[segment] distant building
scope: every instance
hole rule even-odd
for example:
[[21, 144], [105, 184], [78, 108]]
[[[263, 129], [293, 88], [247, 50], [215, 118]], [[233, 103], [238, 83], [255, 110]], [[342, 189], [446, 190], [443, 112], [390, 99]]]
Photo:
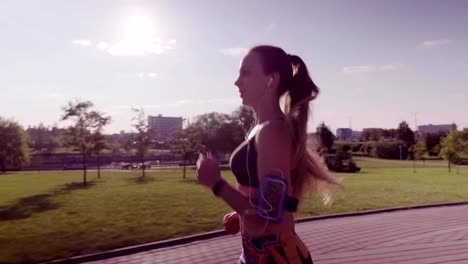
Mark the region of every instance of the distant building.
[[337, 140], [342, 141], [359, 141], [361, 136], [362, 131], [353, 131], [352, 129], [348, 128], [339, 128], [336, 130], [336, 134]]
[[182, 129], [183, 123], [183, 117], [167, 117], [160, 115], [156, 116], [148, 116], [148, 124], [149, 128], [155, 130], [159, 140], [165, 142], [171, 141], [177, 131]]
[[352, 131], [352, 141], [359, 141], [361, 139], [362, 131]]
[[436, 125], [428, 124], [430, 125], [426, 125], [418, 126], [418, 135], [422, 136], [426, 134], [435, 134], [440, 132], [444, 132], [448, 133], [453, 130], [456, 130], [457, 128], [456, 124], [446, 124]]
[[348, 128], [339, 128], [336, 130], [336, 134], [337, 140], [343, 141], [347, 141], [351, 140], [352, 136], [352, 129]]

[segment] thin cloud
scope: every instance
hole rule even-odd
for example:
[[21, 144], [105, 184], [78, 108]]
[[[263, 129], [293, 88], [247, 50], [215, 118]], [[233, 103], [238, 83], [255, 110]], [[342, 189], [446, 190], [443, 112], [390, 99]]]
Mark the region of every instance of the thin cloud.
[[72, 43], [76, 45], [84, 47], [88, 47], [92, 45], [92, 41], [88, 39], [75, 39], [77, 40], [73, 40]]
[[158, 75], [159, 74], [152, 72], [150, 72], [147, 74], [149, 78], [156, 78]]
[[98, 49], [103, 50], [107, 50], [109, 48], [109, 44], [106, 42], [99, 42], [96, 46]]
[[175, 40], [171, 40], [167, 42], [157, 39], [153, 39], [155, 40], [138, 42], [128, 41], [124, 41], [116, 43], [110, 46], [107, 51], [113, 56], [141, 56], [149, 54], [161, 54], [167, 51], [174, 49]]
[[137, 76], [141, 79], [153, 79], [158, 77], [159, 75], [158, 73], [152, 72], [140, 72], [142, 73], [138, 73]]
[[352, 66], [344, 67], [342, 71], [346, 74], [358, 74], [376, 72], [380, 72], [393, 71], [398, 69], [400, 65], [392, 64], [385, 64], [383, 65], [366, 65]]
[[366, 73], [371, 71], [372, 70], [371, 66], [348, 66], [343, 68], [343, 72], [347, 74], [358, 73]]
[[387, 65], [383, 65], [377, 66], [377, 69], [380, 71], [392, 71], [397, 69], [398, 67], [396, 65], [390, 64], [385, 64]]
[[170, 103], [166, 106], [173, 107], [179, 107], [194, 103], [194, 101], [190, 99], [182, 99], [184, 100], [179, 100], [173, 103]]
[[227, 56], [237, 57], [242, 56], [246, 54], [247, 54], [248, 50], [247, 48], [237, 47], [233, 48], [226, 48], [219, 50], [220, 53]]
[[439, 39], [437, 40], [427, 40], [425, 41], [421, 44], [423, 47], [430, 48], [444, 46], [446, 46], [452, 43], [453, 41], [449, 39]]
[[[113, 43], [102, 41], [96, 44], [94, 47], [99, 50], [107, 52], [112, 56], [141, 56], [153, 54], [157, 54], [158, 55], [174, 49], [176, 44], [176, 40], [172, 39], [167, 41], [155, 38], [150, 38], [146, 39], [139, 39], [138, 41], [132, 40], [125, 40]], [[93, 42], [87, 39], [80, 39], [76, 40], [72, 40], [73, 44], [83, 47], [88, 47], [92, 46]]]

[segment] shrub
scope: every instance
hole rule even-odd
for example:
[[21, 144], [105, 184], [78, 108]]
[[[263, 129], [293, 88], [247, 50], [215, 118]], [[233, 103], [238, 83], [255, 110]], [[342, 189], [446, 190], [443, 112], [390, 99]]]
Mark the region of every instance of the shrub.
[[384, 159], [400, 159], [400, 145], [401, 147], [402, 155], [402, 159], [407, 159], [408, 157], [408, 147], [405, 146], [403, 142], [397, 141], [393, 141], [395, 142], [375, 142], [372, 151], [371, 155], [374, 157]]

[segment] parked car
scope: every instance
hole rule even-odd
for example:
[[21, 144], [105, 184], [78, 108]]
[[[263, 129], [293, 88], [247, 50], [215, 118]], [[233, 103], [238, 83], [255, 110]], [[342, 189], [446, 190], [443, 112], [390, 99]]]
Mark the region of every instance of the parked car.
[[121, 169], [140, 169], [144, 168], [145, 169], [149, 169], [151, 168], [151, 164], [148, 162], [144, 162], [146, 163], [122, 163], [121, 165]]
[[121, 163], [121, 169], [132, 169], [132, 164], [130, 163]]

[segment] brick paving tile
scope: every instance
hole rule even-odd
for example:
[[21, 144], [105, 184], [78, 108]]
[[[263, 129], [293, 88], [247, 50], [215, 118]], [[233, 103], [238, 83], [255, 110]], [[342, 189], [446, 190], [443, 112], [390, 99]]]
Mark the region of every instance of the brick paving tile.
[[[321, 220], [302, 223], [296, 225], [296, 231], [310, 250], [315, 264], [343, 264], [347, 263], [378, 264], [394, 263], [407, 264], [434, 264], [438, 263], [459, 264], [468, 264], [468, 205], [453, 206], [406, 210], [384, 213]], [[235, 263], [241, 252], [241, 243], [239, 235], [234, 235], [194, 242], [187, 244], [153, 250], [115, 258], [87, 263], [88, 264], [121, 263], [168, 263], [181, 264], [202, 263], [206, 264]]]

